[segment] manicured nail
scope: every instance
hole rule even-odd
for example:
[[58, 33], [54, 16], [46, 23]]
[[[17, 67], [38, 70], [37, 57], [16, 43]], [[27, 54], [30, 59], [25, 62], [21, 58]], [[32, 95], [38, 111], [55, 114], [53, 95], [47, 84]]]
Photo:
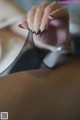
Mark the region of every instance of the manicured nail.
[[30, 23], [29, 28], [33, 33], [33, 24], [31, 24]]
[[51, 20], [55, 17], [50, 16], [49, 15], [49, 19]]
[[34, 34], [38, 35], [41, 31], [39, 30], [37, 33], [33, 31]]
[[17, 26], [24, 29], [25, 28], [21, 25], [23, 24], [20, 24]]
[[46, 28], [47, 27], [46, 23], [42, 23], [40, 27], [41, 32], [43, 32]]
[[25, 21], [18, 25], [20, 28], [27, 29], [28, 27], [28, 26], [26, 21]]
[[36, 25], [34, 27], [34, 32], [37, 34], [39, 31], [39, 27], [40, 26]]

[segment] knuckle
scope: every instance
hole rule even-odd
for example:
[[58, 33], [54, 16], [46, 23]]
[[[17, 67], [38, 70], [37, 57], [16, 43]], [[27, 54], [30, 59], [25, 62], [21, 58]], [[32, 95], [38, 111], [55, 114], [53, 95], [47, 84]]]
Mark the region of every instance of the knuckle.
[[28, 16], [35, 10], [36, 10], [37, 6], [33, 6], [28, 12], [28, 14], [27, 12]]
[[33, 10], [37, 8], [37, 6], [35, 4], [31, 9]]
[[41, 8], [39, 6], [37, 9], [37, 12], [40, 12], [41, 10]]

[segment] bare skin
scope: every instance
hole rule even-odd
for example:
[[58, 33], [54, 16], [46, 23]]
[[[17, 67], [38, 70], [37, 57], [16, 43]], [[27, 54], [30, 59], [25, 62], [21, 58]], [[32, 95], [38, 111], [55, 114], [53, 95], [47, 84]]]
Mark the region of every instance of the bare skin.
[[[25, 14], [25, 13], [19, 6], [14, 3], [13, 3], [9, 0], [0, 0], [0, 22], [1, 22], [8, 19], [13, 18], [13, 17]], [[18, 27], [18, 23], [19, 25], [23, 19], [20, 21], [15, 23], [8, 26], [9, 29], [6, 30], [9, 30], [14, 33], [16, 33], [16, 34], [24, 39], [26, 39], [27, 34], [26, 31], [27, 30], [22, 30]], [[6, 29], [6, 25], [5, 28], [3, 29]]]

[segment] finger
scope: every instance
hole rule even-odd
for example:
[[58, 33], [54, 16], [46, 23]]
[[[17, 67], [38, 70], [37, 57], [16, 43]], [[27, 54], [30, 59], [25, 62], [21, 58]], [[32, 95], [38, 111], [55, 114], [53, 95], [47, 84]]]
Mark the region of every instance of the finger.
[[52, 19], [61, 17], [68, 16], [69, 16], [69, 14], [67, 8], [63, 7], [62, 7], [58, 9], [57, 9], [50, 14], [50, 15], [52, 18]]
[[28, 25], [27, 21], [24, 21], [18, 25], [19, 27], [24, 29], [28, 29]]
[[37, 8], [37, 6], [33, 6], [30, 10], [27, 15], [27, 20], [29, 28], [29, 29], [33, 31], [33, 26], [35, 13]]
[[53, 4], [48, 5], [45, 9], [44, 15], [42, 19], [40, 29], [42, 33], [48, 26], [49, 20], [49, 16], [51, 12], [56, 10], [57, 9], [61, 7], [55, 2], [51, 3]]
[[44, 1], [41, 5], [40, 4], [36, 10], [34, 21], [33, 29], [35, 33], [38, 33], [40, 28], [41, 21], [43, 16], [45, 7], [49, 5], [50, 4], [46, 1]]

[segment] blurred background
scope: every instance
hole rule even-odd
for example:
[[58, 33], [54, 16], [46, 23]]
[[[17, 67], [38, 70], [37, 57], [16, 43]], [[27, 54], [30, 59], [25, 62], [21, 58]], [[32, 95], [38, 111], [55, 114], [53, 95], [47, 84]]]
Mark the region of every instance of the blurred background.
[[[28, 33], [28, 31], [27, 30], [23, 30], [18, 27], [18, 24], [21, 23], [22, 20], [24, 20], [27, 12], [31, 7], [31, 6], [39, 4], [44, 1], [42, 0], [0, 0], [0, 73], [4, 72], [3, 73], [3, 75], [5, 75], [9, 73], [9, 72], [13, 65], [14, 67], [15, 62], [10, 66], [10, 65], [15, 59], [18, 55], [22, 49], [25, 43]], [[80, 34], [80, 5], [76, 5], [70, 4], [71, 5], [66, 5], [67, 9], [68, 8], [70, 16], [70, 23], [69, 27], [70, 29], [70, 33], [73, 38], [74, 39], [78, 40], [80, 45], [80, 36], [79, 38]], [[23, 53], [27, 48], [31, 48], [31, 47], [28, 43], [27, 46], [24, 48]], [[53, 2], [55, 0], [49, 0], [49, 2]], [[10, 67], [5, 71], [4, 71], [9, 65]], [[79, 49], [78, 52], [79, 53], [80, 53]]]

